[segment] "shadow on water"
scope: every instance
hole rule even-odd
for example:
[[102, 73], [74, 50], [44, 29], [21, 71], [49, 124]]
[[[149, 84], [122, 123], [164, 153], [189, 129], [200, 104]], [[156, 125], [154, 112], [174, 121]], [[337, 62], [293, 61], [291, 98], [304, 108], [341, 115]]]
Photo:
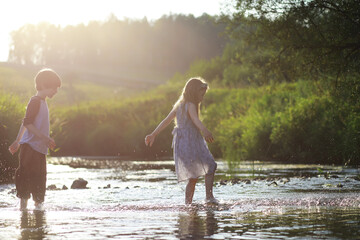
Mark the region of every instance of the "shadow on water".
[[27, 212], [29, 211], [23, 211], [21, 214], [21, 240], [37, 239], [44, 239], [47, 235], [48, 231], [47, 233], [46, 217], [45, 212], [41, 211]]
[[189, 211], [179, 214], [177, 223], [178, 231], [175, 232], [177, 237], [180, 239], [201, 239], [211, 236], [217, 232], [218, 228], [218, 222], [215, 216], [215, 212], [212, 210], [208, 210], [204, 213], [194, 209], [189, 210]]

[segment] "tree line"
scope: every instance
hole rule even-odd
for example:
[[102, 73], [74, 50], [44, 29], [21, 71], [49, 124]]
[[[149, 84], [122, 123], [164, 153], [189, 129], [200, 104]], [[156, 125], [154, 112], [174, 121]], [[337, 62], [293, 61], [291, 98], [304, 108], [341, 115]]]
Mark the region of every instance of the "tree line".
[[11, 49], [9, 53], [9, 62], [24, 64], [32, 64], [50, 66], [67, 66], [77, 68], [87, 68], [110, 71], [114, 73], [122, 73], [134, 68], [137, 72], [146, 69], [151, 69], [155, 72], [166, 72], [168, 77], [175, 72], [184, 72], [194, 60], [207, 59], [220, 54], [227, 40], [222, 34], [226, 25], [220, 21], [218, 17], [205, 14], [199, 17], [178, 14], [180, 15], [165, 15], [159, 19], [150, 22], [145, 18], [141, 20], [133, 20], [129, 19], [119, 20], [113, 14], [105, 21], [91, 21], [87, 25], [81, 24], [74, 26], [61, 27], [44, 22], [36, 25], [28, 24], [11, 33]]

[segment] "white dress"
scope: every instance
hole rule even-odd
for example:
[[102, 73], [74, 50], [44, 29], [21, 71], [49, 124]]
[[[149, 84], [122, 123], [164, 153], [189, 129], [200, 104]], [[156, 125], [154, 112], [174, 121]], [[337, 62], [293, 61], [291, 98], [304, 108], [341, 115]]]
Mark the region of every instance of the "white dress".
[[215, 172], [217, 165], [211, 153], [208, 148], [207, 144], [200, 131], [195, 125], [188, 114], [188, 107], [189, 103], [183, 102], [177, 107], [176, 116], [177, 125], [173, 131], [173, 140], [172, 145], [175, 164], [175, 168], [177, 176], [179, 182], [187, 180], [190, 178], [197, 178], [203, 175]]

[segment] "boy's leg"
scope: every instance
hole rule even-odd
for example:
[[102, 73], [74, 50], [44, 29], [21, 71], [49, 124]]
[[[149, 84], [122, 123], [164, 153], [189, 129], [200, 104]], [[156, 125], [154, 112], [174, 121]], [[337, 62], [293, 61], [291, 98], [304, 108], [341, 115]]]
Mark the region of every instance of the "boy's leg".
[[15, 174], [15, 182], [17, 193], [17, 198], [18, 196], [21, 200], [20, 204], [21, 206], [19, 207], [23, 210], [25, 209], [27, 204], [27, 200], [30, 198], [29, 179], [28, 174], [28, 170], [27, 168], [29, 164], [31, 156], [31, 151], [28, 151], [30, 147], [26, 144], [22, 144], [20, 147], [19, 160], [19, 167], [16, 169]]
[[32, 167], [31, 169], [29, 179], [30, 177], [30, 192], [32, 193], [33, 199], [35, 203], [35, 206], [37, 206], [41, 203], [44, 202], [45, 193], [46, 189], [46, 176], [47, 172], [46, 167], [46, 156], [43, 154], [35, 151], [34, 155]]
[[197, 178], [190, 178], [188, 181], [186, 188], [185, 197], [185, 204], [191, 204], [192, 202], [193, 197], [195, 189], [196, 181], [197, 183]]
[[28, 200], [29, 199], [21, 198], [20, 203], [20, 210], [22, 211], [27, 210], [27, 206]]

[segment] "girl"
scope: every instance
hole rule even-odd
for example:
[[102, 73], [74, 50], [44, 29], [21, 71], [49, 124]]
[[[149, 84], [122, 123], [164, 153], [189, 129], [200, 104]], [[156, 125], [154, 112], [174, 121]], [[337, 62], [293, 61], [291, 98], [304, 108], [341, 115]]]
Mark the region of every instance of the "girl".
[[213, 194], [213, 187], [214, 175], [217, 165], [212, 155], [209, 150], [205, 140], [211, 143], [214, 141], [212, 134], [203, 124], [199, 118], [200, 104], [208, 88], [207, 82], [200, 78], [191, 78], [186, 84], [180, 97], [168, 115], [157, 127], [151, 134], [146, 136], [145, 140], [145, 144], [151, 147], [157, 135], [170, 124], [170, 123], [176, 116], [176, 125], [173, 131], [173, 140], [172, 144], [174, 156], [176, 173], [179, 182], [188, 180], [185, 195], [185, 204], [191, 204], [193, 197], [196, 183], [199, 176], [205, 175], [206, 198], [206, 202], [211, 203], [218, 203]]

